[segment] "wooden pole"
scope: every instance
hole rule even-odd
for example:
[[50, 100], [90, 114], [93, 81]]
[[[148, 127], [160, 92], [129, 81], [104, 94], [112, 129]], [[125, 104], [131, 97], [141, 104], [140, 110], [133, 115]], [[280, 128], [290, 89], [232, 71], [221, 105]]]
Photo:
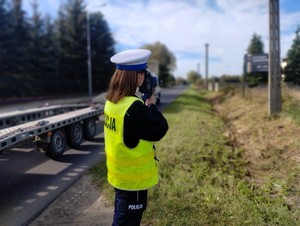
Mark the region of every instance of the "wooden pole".
[[275, 114], [281, 112], [282, 108], [281, 91], [281, 81], [280, 58], [280, 30], [279, 7], [279, 0], [269, 0], [269, 45], [270, 49], [269, 58], [269, 68], [268, 72], [269, 84], [268, 88], [269, 108], [269, 115]]

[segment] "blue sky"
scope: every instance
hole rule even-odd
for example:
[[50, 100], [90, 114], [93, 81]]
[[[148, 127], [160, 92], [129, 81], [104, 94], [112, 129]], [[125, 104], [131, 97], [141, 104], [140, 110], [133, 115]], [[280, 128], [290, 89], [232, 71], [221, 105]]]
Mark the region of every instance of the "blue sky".
[[[116, 50], [120, 51], [133, 48], [138, 48], [145, 44], [152, 44], [158, 41], [166, 45], [171, 52], [176, 56], [177, 68], [173, 73], [176, 77], [178, 76], [185, 77], [186, 73], [191, 70], [197, 70], [200, 63], [200, 73], [205, 74], [205, 43], [209, 43], [209, 76], [220, 76], [224, 74], [233, 74], [238, 75], [242, 74], [243, 57], [250, 42], [252, 35], [255, 33], [261, 36], [265, 47], [265, 52], [268, 52], [269, 46], [269, 33], [268, 0], [154, 0], [85, 0], [88, 10], [92, 12], [97, 11], [101, 11], [109, 25], [112, 32], [117, 43]], [[300, 25], [300, 4], [298, 0], [280, 0], [281, 57], [285, 57], [288, 50], [292, 44], [297, 26]], [[42, 13], [56, 16], [58, 8], [65, 0], [37, 0]], [[29, 4], [33, 0], [23, 0], [24, 9], [29, 13], [31, 12]]]

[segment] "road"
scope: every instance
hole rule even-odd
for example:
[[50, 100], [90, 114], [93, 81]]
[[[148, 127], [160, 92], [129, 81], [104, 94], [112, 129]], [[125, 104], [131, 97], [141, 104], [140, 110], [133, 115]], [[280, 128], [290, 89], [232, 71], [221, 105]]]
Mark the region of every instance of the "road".
[[187, 88], [186, 86], [178, 86], [174, 87], [165, 89], [161, 89], [161, 102], [158, 108], [161, 110], [168, 104], [171, 102]]
[[[52, 202], [63, 192], [75, 183], [80, 177], [86, 171], [100, 160], [104, 158], [104, 150], [103, 127], [102, 123], [98, 123], [98, 134], [92, 142], [84, 142], [78, 150], [71, 149], [67, 150], [61, 158], [55, 161], [47, 157], [43, 152], [39, 152], [34, 145], [29, 144], [25, 147], [20, 148], [16, 148], [12, 150], [0, 153], [0, 181], [1, 185], [0, 190], [0, 225], [11, 226], [25, 225], [36, 217]], [[168, 89], [163, 89], [162, 92], [160, 110], [164, 107], [185, 90], [185, 87], [175, 87]]]

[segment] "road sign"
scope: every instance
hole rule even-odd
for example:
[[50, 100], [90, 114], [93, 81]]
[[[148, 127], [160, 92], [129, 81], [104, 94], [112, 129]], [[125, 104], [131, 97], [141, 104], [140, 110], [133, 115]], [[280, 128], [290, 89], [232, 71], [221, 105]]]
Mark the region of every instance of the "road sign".
[[245, 54], [244, 59], [245, 71], [246, 73], [263, 72], [268, 72], [268, 54]]

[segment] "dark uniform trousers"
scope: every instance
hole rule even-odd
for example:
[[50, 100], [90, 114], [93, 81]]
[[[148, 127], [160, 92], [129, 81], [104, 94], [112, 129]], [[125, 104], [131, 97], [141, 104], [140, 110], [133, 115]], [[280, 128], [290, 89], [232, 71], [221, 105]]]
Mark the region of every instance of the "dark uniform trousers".
[[137, 191], [126, 191], [115, 188], [115, 206], [113, 222], [112, 226], [138, 226], [140, 225], [143, 213], [147, 206], [147, 190]]

